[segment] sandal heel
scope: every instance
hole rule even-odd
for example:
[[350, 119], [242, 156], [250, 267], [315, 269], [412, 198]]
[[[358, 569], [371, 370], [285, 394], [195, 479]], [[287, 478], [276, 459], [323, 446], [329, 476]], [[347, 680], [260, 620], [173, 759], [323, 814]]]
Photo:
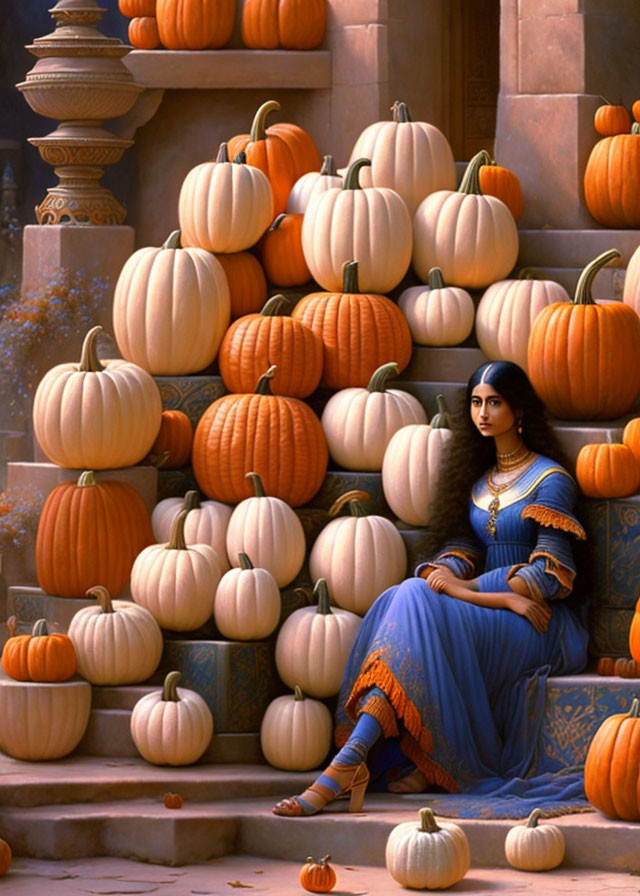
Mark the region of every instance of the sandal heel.
[[361, 811], [368, 782], [368, 776], [364, 780], [354, 785], [350, 792], [349, 813], [357, 813]]

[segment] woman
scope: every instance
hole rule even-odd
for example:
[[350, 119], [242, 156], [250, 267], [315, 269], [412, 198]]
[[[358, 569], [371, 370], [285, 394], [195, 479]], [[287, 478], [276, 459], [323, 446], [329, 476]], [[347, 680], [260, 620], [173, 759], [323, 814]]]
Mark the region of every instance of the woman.
[[301, 795], [280, 801], [273, 810], [277, 815], [302, 816], [315, 814], [336, 797], [351, 794], [350, 810], [359, 811], [369, 779], [368, 754], [375, 744], [369, 763], [399, 779], [388, 788], [397, 792], [418, 792], [427, 789], [504, 792], [504, 782], [525, 778], [534, 762], [547, 676], [579, 672], [586, 663], [587, 632], [561, 599], [570, 594], [575, 573], [570, 540], [586, 536], [573, 514], [576, 486], [562, 465], [542, 454], [557, 447], [542, 406], [522, 369], [509, 362], [491, 362], [476, 370], [467, 387], [466, 408], [441, 475], [430, 530], [446, 546], [412, 578], [384, 592], [366, 614], [345, 670], [337, 711], [336, 743], [342, 747], [324, 773]]

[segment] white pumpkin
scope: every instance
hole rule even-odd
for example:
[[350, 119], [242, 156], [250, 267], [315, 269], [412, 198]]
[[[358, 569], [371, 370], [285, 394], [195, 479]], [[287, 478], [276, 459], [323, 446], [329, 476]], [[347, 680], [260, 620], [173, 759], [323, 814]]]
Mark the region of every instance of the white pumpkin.
[[191, 631], [202, 625], [212, 616], [215, 593], [222, 574], [222, 565], [217, 553], [210, 545], [198, 544], [187, 546], [184, 537], [184, 524], [188, 511], [182, 510], [173, 522], [169, 543], [152, 545], [144, 549], [135, 560], [132, 569], [130, 586], [134, 601], [149, 610], [162, 628], [178, 631]]
[[246, 475], [253, 483], [255, 496], [246, 499], [236, 506], [230, 517], [226, 537], [227, 554], [234, 566], [238, 564], [238, 558], [241, 553], [247, 554], [256, 566], [267, 570], [274, 576], [279, 588], [285, 587], [297, 576], [304, 562], [306, 550], [306, 541], [302, 525], [297, 515], [284, 500], [271, 496], [266, 496], [260, 476], [253, 471]]
[[309, 172], [301, 176], [294, 184], [289, 194], [286, 207], [286, 212], [292, 214], [304, 214], [312, 198], [334, 187], [342, 188], [342, 176], [336, 173], [334, 161], [332, 155], [325, 155], [322, 166], [319, 172]]
[[427, 526], [429, 519], [430, 506], [434, 497], [443, 458], [453, 434], [447, 423], [443, 396], [437, 395], [439, 411], [428, 425], [416, 425], [404, 427], [393, 436], [388, 445], [382, 462], [382, 485], [385, 498], [389, 506], [399, 519], [412, 526]]
[[46, 683], [13, 680], [0, 671], [0, 750], [16, 759], [32, 761], [59, 759], [71, 753], [78, 745], [86, 730], [90, 718], [92, 692], [90, 683], [75, 679], [64, 682]]
[[358, 181], [360, 168], [371, 163], [366, 159], [358, 159], [350, 165], [342, 187], [329, 189], [311, 200], [304, 215], [302, 230], [302, 246], [305, 259], [312, 276], [325, 290], [338, 293], [343, 289], [343, 264], [356, 260], [358, 264], [359, 287], [362, 293], [386, 294], [401, 282], [409, 267], [413, 241], [410, 215], [404, 202], [396, 192], [387, 188], [361, 188]]
[[327, 402], [321, 418], [330, 454], [334, 461], [346, 470], [380, 471], [386, 447], [393, 435], [404, 426], [428, 423], [427, 415], [418, 399], [409, 393], [395, 389], [387, 389], [388, 379], [398, 374], [398, 365], [393, 361], [378, 368], [373, 374], [366, 388], [352, 387], [338, 391]]
[[431, 194], [419, 204], [413, 219], [414, 246], [413, 253], [413, 266], [420, 280], [426, 281], [430, 270], [436, 265], [441, 268], [445, 282], [460, 287], [483, 288], [509, 274], [516, 263], [519, 245], [517, 228], [510, 210], [499, 198], [479, 193], [478, 173], [481, 166], [490, 162], [489, 154], [481, 150], [470, 162], [458, 191], [441, 190]]
[[398, 304], [406, 317], [414, 342], [420, 345], [437, 346], [450, 346], [457, 345], [465, 341], [473, 330], [475, 307], [472, 299], [467, 291], [459, 287], [445, 286], [441, 271], [437, 266], [428, 271], [428, 284], [410, 287], [403, 291], [398, 300]]
[[640, 315], [640, 246], [638, 246], [631, 256], [625, 275], [623, 289], [623, 302], [631, 307]]
[[191, 375], [209, 366], [216, 356], [230, 320], [230, 299], [228, 283], [222, 266], [212, 253], [200, 248], [181, 248], [179, 231], [174, 231], [161, 248], [147, 247], [137, 250], [126, 262], [117, 280], [113, 301], [113, 325], [117, 343], [123, 357], [155, 375]]
[[562, 285], [550, 280], [539, 280], [524, 277], [521, 272], [520, 279], [500, 280], [487, 288], [481, 299], [476, 312], [476, 335], [481, 349], [489, 360], [499, 360], [512, 361], [527, 371], [528, 340], [534, 320], [543, 308], [550, 304], [560, 302], [570, 302], [571, 298]]
[[360, 157], [371, 159], [371, 169], [362, 173], [362, 186], [386, 187], [394, 190], [403, 198], [412, 216], [421, 201], [430, 194], [438, 190], [454, 190], [457, 182], [453, 152], [444, 134], [434, 125], [421, 121], [413, 122], [406, 103], [397, 101], [392, 105], [393, 120], [377, 122], [368, 126], [358, 138], [350, 156], [349, 164]]
[[260, 742], [262, 751], [268, 763], [276, 768], [292, 771], [306, 771], [317, 767], [325, 760], [330, 748], [333, 728], [331, 714], [325, 704], [312, 698], [306, 698], [300, 688], [296, 685], [294, 694], [278, 697], [270, 703], [265, 712], [260, 728]]
[[249, 558], [244, 552], [238, 557], [239, 567], [231, 569], [225, 573], [219, 583], [214, 602], [214, 617], [217, 628], [225, 638], [242, 641], [258, 640], [269, 637], [278, 625], [281, 613], [281, 595], [276, 581], [268, 570], [260, 568], [254, 568]]
[[407, 556], [405, 544], [398, 530], [390, 520], [382, 516], [366, 514], [361, 502], [370, 498], [366, 492], [351, 491], [346, 493], [334, 503], [329, 512], [333, 516], [340, 512], [345, 504], [349, 503], [350, 515], [332, 520], [319, 534], [312, 548], [309, 559], [309, 569], [312, 579], [326, 579], [329, 590], [337, 606], [363, 616], [379, 595], [390, 586], [398, 584], [405, 578], [407, 570]]
[[75, 613], [68, 628], [68, 634], [74, 644], [79, 674], [95, 685], [112, 686], [133, 684], [145, 681], [156, 671], [162, 655], [163, 639], [159, 626], [152, 614], [145, 608], [130, 601], [112, 600], [107, 589], [102, 586], [96, 586], [87, 591], [87, 597], [97, 597], [98, 605], [82, 608]]
[[294, 688], [297, 683], [306, 694], [316, 698], [324, 698], [336, 695], [339, 691], [348, 657], [359, 630], [362, 621], [359, 615], [343, 609], [331, 608], [328, 590], [324, 579], [319, 579], [313, 591], [317, 598], [317, 606], [303, 607], [295, 611], [286, 619], [279, 632], [276, 643], [275, 661], [279, 676], [289, 687]]
[[231, 567], [226, 552], [226, 532], [233, 508], [221, 502], [210, 500], [201, 501], [197, 490], [189, 490], [183, 498], [172, 497], [161, 500], [154, 509], [151, 516], [152, 529], [157, 542], [163, 543], [169, 540], [172, 525], [180, 510], [185, 509], [189, 511], [184, 524], [184, 535], [187, 545], [198, 544], [209, 544], [214, 548], [221, 562], [223, 573]]
[[470, 849], [466, 835], [459, 825], [449, 822], [437, 822], [431, 809], [422, 807], [419, 811], [419, 822], [404, 822], [393, 828], [388, 838], [385, 850], [385, 861], [387, 869], [393, 878], [405, 887], [416, 889], [444, 889], [460, 882], [470, 868]]
[[550, 870], [560, 865], [563, 860], [565, 852], [565, 837], [558, 825], [549, 824], [537, 825], [542, 813], [540, 809], [533, 809], [526, 823], [513, 826], [507, 834], [505, 842], [505, 853], [507, 860], [512, 867], [525, 871], [539, 871]]
[[165, 678], [163, 689], [143, 696], [135, 705], [131, 714], [130, 729], [135, 746], [146, 761], [158, 765], [182, 766], [194, 763], [203, 755], [210, 743], [214, 728], [213, 716], [204, 699], [194, 691], [176, 687], [182, 673], [172, 670]]

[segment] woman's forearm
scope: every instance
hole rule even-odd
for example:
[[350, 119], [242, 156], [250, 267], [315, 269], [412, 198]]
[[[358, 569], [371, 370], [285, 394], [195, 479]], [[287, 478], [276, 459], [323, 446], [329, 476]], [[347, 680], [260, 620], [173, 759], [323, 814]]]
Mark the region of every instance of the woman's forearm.
[[480, 606], [499, 609], [509, 609], [510, 603], [510, 598], [514, 597], [514, 592], [480, 592], [456, 583], [447, 584], [443, 589], [443, 593], [455, 598]]

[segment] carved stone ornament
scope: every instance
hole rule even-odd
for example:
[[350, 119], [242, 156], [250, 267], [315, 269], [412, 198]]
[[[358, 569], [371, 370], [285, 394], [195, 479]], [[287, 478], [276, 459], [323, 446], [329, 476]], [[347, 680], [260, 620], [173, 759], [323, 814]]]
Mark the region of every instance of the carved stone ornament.
[[26, 48], [39, 59], [24, 81], [17, 85], [34, 112], [61, 122], [59, 126], [45, 137], [30, 138], [29, 142], [37, 147], [43, 160], [53, 166], [59, 182], [36, 209], [38, 224], [72, 224], [115, 225], [124, 223], [126, 210], [110, 191], [99, 184], [105, 166], [116, 163], [133, 141], [118, 137], [103, 127], [103, 120], [117, 118], [129, 112], [145, 87], [136, 83], [121, 59], [132, 49], [117, 39], [105, 37], [95, 28], [105, 12], [94, 0], [60, 0], [49, 12], [57, 24], [53, 33], [36, 39]]

